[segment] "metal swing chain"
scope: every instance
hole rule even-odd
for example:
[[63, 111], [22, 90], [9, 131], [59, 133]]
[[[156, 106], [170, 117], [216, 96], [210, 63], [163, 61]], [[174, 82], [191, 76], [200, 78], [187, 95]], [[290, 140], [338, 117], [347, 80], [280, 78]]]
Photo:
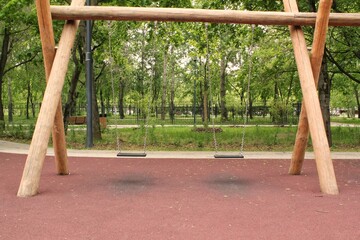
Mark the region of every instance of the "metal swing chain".
[[[149, 124], [149, 116], [151, 113], [151, 100], [150, 100], [152, 92], [152, 88], [150, 85], [150, 94], [149, 92], [150, 97], [149, 97], [147, 109], [145, 119], [145, 131], [143, 147], [143, 151], [146, 155], [147, 151], [147, 140]], [[151, 67], [153, 68], [153, 66]], [[153, 69], [151, 70], [153, 71]]]
[[[115, 109], [116, 109], [115, 91], [114, 76], [113, 60], [112, 51], [111, 36], [112, 38], [111, 29], [111, 21], [108, 21], [108, 36], [109, 54], [110, 73], [112, 92], [112, 108]], [[119, 138], [117, 122], [115, 122], [115, 129], [116, 137], [117, 151], [121, 152], [120, 142], [120, 138]]]
[[252, 68], [253, 49], [254, 41], [254, 31], [255, 25], [252, 25], [251, 38], [251, 42], [249, 50], [249, 70], [248, 74], [247, 91], [247, 96], [245, 104], [245, 115], [243, 124], [242, 128], [243, 128], [242, 134], [242, 138], [240, 150], [240, 155], [244, 154], [243, 153], [244, 144], [245, 140], [245, 127], [247, 123], [248, 107], [249, 107], [250, 97], [250, 91]]
[[[154, 67], [155, 63], [151, 65], [151, 70], [152, 78], [150, 81], [150, 89], [149, 94], [150, 96], [148, 102], [146, 117], [145, 122], [145, 132], [143, 148], [143, 151], [146, 155], [147, 151], [147, 140], [149, 125], [149, 117], [151, 113], [151, 97], [153, 93], [153, 85], [155, 73], [155, 69]], [[154, 24], [155, 32], [155, 36], [158, 36], [156, 35], [157, 27], [157, 23], [155, 20]], [[157, 40], [156, 38], [155, 41], [155, 51], [154, 51], [156, 54], [157, 48], [157, 44], [156, 46]], [[154, 55], [154, 61], [156, 61], [155, 56], [157, 55], [155, 54]]]
[[[213, 133], [213, 139], [215, 151], [215, 154], [219, 153], [218, 152], [218, 145], [216, 137], [215, 121], [215, 117], [213, 103], [212, 86], [212, 82], [210, 74], [209, 63], [209, 59], [210, 54], [209, 47], [208, 27], [208, 23], [205, 23], [206, 38], [207, 48], [207, 62], [205, 72], [206, 70], [206, 74], [209, 79], [209, 91], [210, 99], [211, 113], [211, 117]], [[206, 115], [205, 117], [207, 117]]]

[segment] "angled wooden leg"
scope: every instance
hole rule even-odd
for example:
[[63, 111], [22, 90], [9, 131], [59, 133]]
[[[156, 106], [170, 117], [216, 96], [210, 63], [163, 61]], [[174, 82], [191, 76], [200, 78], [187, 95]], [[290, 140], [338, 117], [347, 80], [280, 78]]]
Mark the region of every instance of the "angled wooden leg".
[[302, 101], [301, 112], [299, 117], [299, 121], [296, 136], [295, 142], [292, 154], [292, 156], [289, 169], [289, 174], [296, 175], [300, 175], [301, 173], [304, 160], [305, 156], [305, 153], [308, 141], [309, 135], [309, 128], [307, 115], [305, 106], [304, 101]]
[[[55, 43], [52, 22], [50, 8], [50, 4], [48, 0], [36, 0], [38, 22], [41, 41], [42, 43], [42, 48], [46, 77], [46, 81], [48, 81], [53, 63], [55, 55]], [[61, 101], [60, 99], [57, 109], [54, 122], [54, 126], [52, 131], [52, 135], [55, 158], [56, 168], [58, 174], [62, 175], [66, 175], [69, 173], [68, 166], [68, 162], [65, 136], [63, 120], [62, 107]]]
[[55, 159], [56, 170], [57, 174], [62, 175], [69, 175], [68, 160], [67, 151], [66, 147], [65, 132], [63, 120], [62, 106], [61, 99], [60, 99], [56, 112], [54, 120], [54, 125], [52, 131], [52, 135], [54, 151]]
[[[295, 58], [297, 65], [303, 96], [304, 105], [307, 111], [308, 123], [313, 143], [315, 157], [320, 184], [321, 192], [328, 194], [338, 194], [338, 189], [330, 152], [330, 150], [327, 139], [324, 125], [321, 112], [319, 100], [317, 94], [311, 63], [309, 58], [304, 34], [300, 26], [290, 26], [290, 30], [291, 38], [293, 43]], [[283, 0], [286, 11], [296, 11], [297, 9], [296, 0]]]
[[[47, 149], [51, 131], [54, 125], [54, 119], [61, 96], [61, 94], [71, 54], [71, 49], [74, 43], [77, 30], [79, 25], [79, 21], [67, 21], [62, 32], [59, 45], [53, 64], [47, 85], [45, 91], [40, 111], [26, 161], [21, 181], [17, 195], [20, 197], [26, 197], [35, 195], [38, 191], [41, 173]], [[84, 5], [84, 0], [74, 0], [71, 4]]]
[[[332, 0], [321, 0], [319, 4], [318, 14], [317, 15], [314, 36], [310, 59], [316, 87], [317, 88], [321, 67], [322, 60], [323, 58], [329, 19]], [[299, 119], [298, 129], [296, 137], [294, 149], [289, 170], [289, 174], [297, 175], [301, 173], [302, 166], [304, 159], [306, 147], [308, 141], [309, 131], [308, 120], [305, 105], [303, 102]], [[297, 12], [297, 6], [293, 6], [292, 10]]]

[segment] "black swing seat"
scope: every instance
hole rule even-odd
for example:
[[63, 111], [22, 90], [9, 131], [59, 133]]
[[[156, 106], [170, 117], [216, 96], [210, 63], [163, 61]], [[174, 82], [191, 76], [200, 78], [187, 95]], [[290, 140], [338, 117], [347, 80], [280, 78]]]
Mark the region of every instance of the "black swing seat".
[[146, 157], [147, 155], [146, 153], [142, 152], [143, 153], [131, 152], [120, 152], [116, 155], [119, 157]]
[[216, 154], [215, 153], [214, 158], [243, 158], [245, 157], [241, 154]]

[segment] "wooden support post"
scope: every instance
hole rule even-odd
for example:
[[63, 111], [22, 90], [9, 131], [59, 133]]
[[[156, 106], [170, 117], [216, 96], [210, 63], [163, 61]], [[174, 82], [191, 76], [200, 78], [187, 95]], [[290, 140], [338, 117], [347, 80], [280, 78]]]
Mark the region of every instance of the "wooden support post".
[[[55, 55], [55, 43], [52, 22], [50, 10], [50, 2], [47, 0], [36, 0], [36, 5], [38, 21], [40, 36], [42, 44], [42, 48], [44, 63], [46, 77], [46, 81], [48, 81], [50, 74]], [[62, 108], [61, 99], [60, 100], [57, 109], [54, 122], [54, 126], [52, 132], [53, 144], [55, 157], [55, 161], [57, 173], [61, 175], [65, 175], [69, 174], [65, 135], [63, 120]]]
[[[319, 102], [315, 85], [314, 78], [308, 53], [304, 34], [300, 26], [290, 26], [290, 32], [293, 45], [295, 58], [297, 65], [303, 96], [305, 106], [307, 110], [308, 119], [311, 137], [313, 142], [314, 151], [321, 191], [327, 194], [338, 194], [338, 189], [329, 147], [326, 135]], [[296, 0], [283, 0], [286, 11], [296, 11], [297, 9]]]
[[[319, 6], [316, 22], [310, 60], [312, 68], [316, 89], [317, 87], [320, 73], [324, 51], [328, 26], [329, 17], [332, 4], [332, 0], [321, 0]], [[299, 175], [301, 171], [305, 155], [306, 146], [308, 141], [309, 131], [308, 120], [305, 105], [303, 101], [301, 110], [296, 138], [294, 149], [289, 170], [289, 174]], [[296, 7], [291, 10], [296, 12], [297, 8]]]
[[[25, 165], [17, 196], [22, 197], [28, 197], [37, 194], [40, 180], [41, 172], [45, 158], [51, 131], [54, 124], [54, 120], [57, 109], [57, 107], [61, 97], [61, 93], [65, 78], [71, 54], [71, 49], [74, 43], [77, 30], [78, 29], [79, 21], [68, 21], [65, 25], [60, 40], [59, 45], [45, 91], [42, 103], [29, 151]], [[73, 0], [71, 5], [83, 5], [85, 1], [83, 0]]]

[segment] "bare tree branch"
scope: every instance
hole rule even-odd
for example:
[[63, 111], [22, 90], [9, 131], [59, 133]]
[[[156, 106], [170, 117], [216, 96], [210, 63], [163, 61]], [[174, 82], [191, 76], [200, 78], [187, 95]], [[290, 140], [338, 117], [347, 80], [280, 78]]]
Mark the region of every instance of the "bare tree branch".
[[106, 67], [106, 63], [103, 63], [100, 71], [99, 74], [95, 77], [94, 82], [98, 82], [97, 81], [101, 76], [104, 71], [104, 70]]
[[360, 80], [355, 77], [345, 70], [334, 58], [331, 54], [331, 53], [326, 47], [325, 49], [326, 55], [331, 62], [336, 65], [336, 66], [340, 71], [341, 72], [352, 80], [360, 84]]
[[20, 66], [28, 63], [32, 61], [37, 55], [37, 53], [30, 58], [26, 60], [16, 64], [14, 66], [10, 67], [4, 71], [3, 75], [4, 75], [8, 72]]

